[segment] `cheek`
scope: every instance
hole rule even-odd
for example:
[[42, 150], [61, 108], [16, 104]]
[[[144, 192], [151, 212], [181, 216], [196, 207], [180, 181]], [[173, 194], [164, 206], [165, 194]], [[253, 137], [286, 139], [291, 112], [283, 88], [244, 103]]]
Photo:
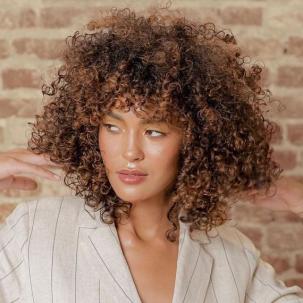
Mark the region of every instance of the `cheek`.
[[155, 169], [158, 170], [160, 169], [164, 171], [168, 169], [171, 169], [171, 167], [176, 165], [178, 158], [178, 152], [179, 146], [173, 143], [169, 143], [171, 144], [160, 145], [151, 147], [149, 150], [148, 154], [150, 162], [154, 165]]
[[110, 161], [116, 160], [115, 159], [117, 154], [118, 155], [119, 153], [119, 144], [115, 144], [113, 138], [109, 138], [105, 132], [104, 131], [100, 131], [99, 134], [99, 147], [102, 159], [105, 164], [110, 163]]
[[[148, 140], [143, 140], [141, 147], [145, 157], [144, 161], [149, 168], [150, 169], [155, 169], [156, 171], [170, 169], [175, 166], [178, 159], [178, 155], [180, 146], [179, 142], [174, 140], [170, 140], [166, 142], [152, 142]], [[114, 136], [109, 136], [105, 131], [101, 129], [99, 133], [99, 147], [101, 154], [102, 159], [106, 166], [111, 166], [111, 163], [115, 163], [122, 157], [123, 159], [123, 149], [121, 149], [121, 143], [118, 135], [116, 141]]]
[[156, 159], [167, 164], [175, 162], [175, 161], [178, 157], [179, 151], [180, 153], [181, 143], [182, 143], [180, 137], [175, 135], [170, 135], [169, 137], [165, 138], [162, 139], [164, 140], [159, 139], [158, 141], [152, 141], [146, 140], [144, 150], [146, 155], [147, 155], [152, 159]]

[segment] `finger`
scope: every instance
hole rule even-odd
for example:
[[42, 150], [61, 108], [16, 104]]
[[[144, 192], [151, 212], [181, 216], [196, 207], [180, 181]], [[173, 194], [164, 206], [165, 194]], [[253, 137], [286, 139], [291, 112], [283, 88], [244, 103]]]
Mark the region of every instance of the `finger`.
[[[55, 162], [50, 160], [50, 155], [46, 154], [43, 154], [39, 155], [35, 155], [38, 157], [37, 159], [38, 163], [37, 163], [38, 165], [40, 160], [42, 163], [40, 164], [44, 165], [42, 164], [44, 163], [49, 166], [59, 167], [63, 167], [64, 166], [63, 163], [55, 163]], [[38, 158], [40, 157], [40, 159]]]
[[21, 177], [15, 177], [15, 182], [11, 185], [14, 185], [10, 188], [14, 189], [27, 190], [33, 190], [37, 189], [38, 185], [38, 184], [35, 180], [25, 177], [19, 176]]
[[36, 154], [26, 149], [24, 149], [16, 148], [7, 152], [8, 156], [33, 164], [38, 165], [45, 165], [57, 167], [61, 167], [64, 165], [62, 164], [58, 164], [50, 160], [50, 156], [47, 154]]
[[34, 190], [36, 189], [38, 185], [36, 181], [30, 178], [25, 177], [21, 176], [10, 176], [10, 177], [0, 180], [0, 189], [9, 189], [28, 190]]
[[10, 187], [13, 182], [14, 178], [14, 176], [8, 176], [8, 177], [1, 179], [0, 180], [0, 190], [6, 189], [10, 188]]
[[38, 165], [28, 163], [14, 158], [10, 158], [5, 164], [7, 166], [0, 170], [0, 179], [5, 178], [11, 175], [15, 175], [21, 173], [27, 173], [44, 178], [46, 178], [52, 180], [60, 180], [60, 176], [57, 175], [49, 170], [46, 169]]

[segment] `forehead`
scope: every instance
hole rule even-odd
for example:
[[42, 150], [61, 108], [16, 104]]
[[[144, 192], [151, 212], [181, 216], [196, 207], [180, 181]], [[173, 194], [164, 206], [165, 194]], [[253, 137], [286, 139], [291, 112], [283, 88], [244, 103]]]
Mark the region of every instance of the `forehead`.
[[[168, 123], [164, 117], [159, 117], [157, 118], [155, 117], [151, 114], [139, 115], [136, 113], [133, 114], [136, 116], [139, 120], [140, 118], [140, 124], [157, 123]], [[122, 111], [121, 111], [114, 110], [107, 113], [106, 112], [106, 116], [108, 116], [117, 120], [124, 121], [129, 114]]]
[[[137, 118], [138, 120], [139, 118], [139, 125], [143, 125], [142, 126], [150, 124], [157, 124], [158, 126], [165, 127], [165, 129], [169, 130], [173, 133], [183, 134], [183, 128], [179, 125], [175, 123], [169, 121], [169, 120], [170, 119], [165, 116], [161, 115], [154, 116], [153, 114], [144, 112], [144, 115], [138, 115], [138, 113], [134, 113]], [[126, 119], [126, 115], [128, 115], [131, 113], [118, 110], [113, 110], [106, 113], [104, 117], [110, 117], [118, 121], [124, 122]]]
[[171, 128], [183, 129], [183, 123], [181, 122], [180, 115], [183, 116], [178, 109], [174, 107], [171, 103], [167, 102], [160, 102], [158, 98], [150, 98], [147, 100], [140, 95], [132, 95], [125, 93], [112, 99], [113, 102], [110, 102], [103, 113], [102, 117], [111, 117], [117, 120], [123, 122], [130, 114], [131, 110], [135, 116], [140, 119], [139, 124], [161, 123]]

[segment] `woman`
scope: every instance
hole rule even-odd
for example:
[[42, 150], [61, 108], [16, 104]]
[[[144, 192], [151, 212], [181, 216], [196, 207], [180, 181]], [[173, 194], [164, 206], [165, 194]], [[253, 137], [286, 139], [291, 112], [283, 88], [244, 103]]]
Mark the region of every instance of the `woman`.
[[[91, 22], [88, 27], [89, 33], [76, 33], [68, 40], [63, 63], [54, 82], [42, 89], [51, 98], [41, 114], [37, 116], [28, 148], [35, 154], [48, 155], [43, 164], [59, 164], [65, 173], [64, 183], [76, 191], [76, 197], [48, 197], [20, 204], [2, 226], [0, 239], [2, 243], [0, 293], [3, 302], [122, 302], [303, 302], [301, 289], [296, 286], [287, 288], [282, 282], [275, 280], [273, 267], [259, 259], [260, 254], [249, 239], [228, 223], [227, 211], [232, 203], [244, 194], [270, 188], [281, 174], [281, 170], [271, 158], [269, 143], [272, 131], [270, 122], [264, 119], [260, 110], [261, 103], [268, 96], [258, 83], [260, 68], [256, 66], [245, 69], [238, 50], [232, 47], [237, 44], [233, 36], [216, 30], [211, 24], [195, 24], [172, 15], [164, 16], [157, 12], [145, 17], [136, 17], [134, 12], [126, 10], [113, 11], [110, 16]], [[302, 211], [301, 203], [289, 202], [291, 210], [298, 213]], [[2, 176], [7, 185], [11, 173]], [[50, 174], [45, 170], [38, 173]]]

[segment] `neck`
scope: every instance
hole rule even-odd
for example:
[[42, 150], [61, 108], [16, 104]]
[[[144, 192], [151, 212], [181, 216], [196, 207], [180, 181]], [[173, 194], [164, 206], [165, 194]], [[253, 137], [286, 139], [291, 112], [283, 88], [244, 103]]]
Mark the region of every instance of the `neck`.
[[136, 201], [131, 209], [129, 218], [122, 214], [120, 222], [116, 221], [115, 223], [118, 233], [122, 234], [121, 233], [129, 239], [129, 241], [145, 242], [152, 242], [156, 240], [162, 240], [166, 239], [165, 235], [166, 231], [172, 227], [172, 226], [167, 217], [167, 213], [169, 209], [169, 205], [167, 201], [161, 200], [154, 201], [148, 200], [150, 201]]

